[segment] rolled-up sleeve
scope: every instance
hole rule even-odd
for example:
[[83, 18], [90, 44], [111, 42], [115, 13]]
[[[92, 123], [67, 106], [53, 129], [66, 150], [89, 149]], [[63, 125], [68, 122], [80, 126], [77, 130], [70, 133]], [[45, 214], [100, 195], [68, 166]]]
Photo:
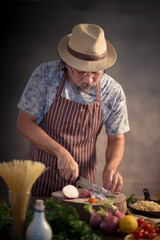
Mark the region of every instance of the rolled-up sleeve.
[[117, 135], [122, 134], [130, 130], [128, 118], [128, 113], [127, 109], [126, 98], [123, 90], [120, 85], [115, 96], [112, 99], [111, 97], [109, 105], [110, 107], [110, 113], [108, 117], [105, 122], [106, 131], [108, 135]]
[[43, 65], [41, 65], [35, 69], [30, 78], [21, 97], [19, 102], [17, 106], [20, 109], [31, 115], [32, 115], [40, 119], [43, 114], [45, 106], [45, 91], [44, 74]]

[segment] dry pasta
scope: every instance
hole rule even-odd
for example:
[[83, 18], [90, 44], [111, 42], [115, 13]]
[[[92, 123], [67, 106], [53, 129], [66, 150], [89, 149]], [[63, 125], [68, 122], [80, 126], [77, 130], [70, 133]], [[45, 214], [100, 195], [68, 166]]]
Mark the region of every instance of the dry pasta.
[[3, 178], [7, 185], [9, 189], [9, 195], [11, 204], [14, 214], [14, 227], [13, 232], [14, 236], [23, 235], [23, 229], [26, 215], [26, 211], [30, 195], [31, 189], [34, 183], [37, 179], [46, 169], [45, 165], [39, 162], [34, 162], [30, 160], [14, 160], [12, 161], [0, 163], [0, 176]]
[[160, 204], [157, 203], [153, 201], [148, 201], [138, 200], [136, 203], [132, 204], [132, 207], [135, 209], [144, 211], [148, 211], [159, 212], [160, 210]]

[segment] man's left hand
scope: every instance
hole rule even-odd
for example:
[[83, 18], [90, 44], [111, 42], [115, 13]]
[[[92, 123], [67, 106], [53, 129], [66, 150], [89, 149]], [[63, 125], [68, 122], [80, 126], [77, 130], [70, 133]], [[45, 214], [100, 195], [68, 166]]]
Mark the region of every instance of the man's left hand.
[[122, 189], [123, 185], [123, 178], [119, 172], [118, 171], [110, 170], [109, 170], [105, 168], [103, 172], [103, 187], [108, 190], [114, 193], [120, 191]]

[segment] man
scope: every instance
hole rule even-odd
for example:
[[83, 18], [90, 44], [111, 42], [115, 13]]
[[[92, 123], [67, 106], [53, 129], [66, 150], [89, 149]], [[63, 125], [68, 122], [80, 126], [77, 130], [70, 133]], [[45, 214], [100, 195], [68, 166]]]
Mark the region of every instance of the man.
[[72, 33], [62, 38], [59, 43], [58, 50], [61, 60], [42, 64], [34, 71], [27, 85], [18, 105], [20, 109], [17, 125], [20, 132], [30, 141], [30, 145], [27, 158], [36, 161], [40, 161], [50, 168], [36, 182], [33, 188], [33, 196], [50, 196], [53, 191], [61, 190], [64, 185], [71, 184], [75, 184], [76, 178], [80, 175], [94, 182], [96, 171], [96, 141], [103, 125], [105, 125], [108, 138], [108, 142], [106, 150], [106, 164], [102, 176], [103, 182], [103, 186], [110, 191], [115, 192], [121, 189], [123, 185], [123, 178], [117, 170], [122, 160], [124, 151], [124, 133], [129, 131], [129, 127], [128, 120], [125, 95], [120, 85], [103, 71], [115, 63], [117, 56], [115, 50], [109, 41], [105, 39], [104, 32], [102, 28], [94, 24], [79, 24], [73, 28]]

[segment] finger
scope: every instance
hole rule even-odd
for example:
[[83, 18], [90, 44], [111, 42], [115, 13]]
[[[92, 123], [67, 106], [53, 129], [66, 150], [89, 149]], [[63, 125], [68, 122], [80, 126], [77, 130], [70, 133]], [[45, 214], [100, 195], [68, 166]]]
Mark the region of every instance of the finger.
[[79, 174], [79, 170], [77, 169], [73, 171], [72, 174], [71, 181], [76, 181], [76, 179], [77, 179]]
[[64, 177], [66, 181], [70, 180], [71, 178], [71, 173], [69, 172], [67, 173], [66, 173]]
[[113, 175], [113, 176], [110, 188], [108, 189], [112, 192], [114, 192], [118, 182], [118, 174], [116, 173], [114, 174]]
[[114, 192], [117, 192], [121, 190], [123, 186], [123, 178], [119, 173], [117, 185], [115, 189], [114, 188]]
[[113, 174], [114, 176], [114, 171], [110, 171], [107, 175], [105, 181], [106, 189], [108, 189], [109, 190], [112, 184]]

